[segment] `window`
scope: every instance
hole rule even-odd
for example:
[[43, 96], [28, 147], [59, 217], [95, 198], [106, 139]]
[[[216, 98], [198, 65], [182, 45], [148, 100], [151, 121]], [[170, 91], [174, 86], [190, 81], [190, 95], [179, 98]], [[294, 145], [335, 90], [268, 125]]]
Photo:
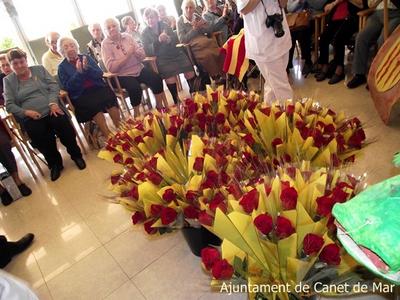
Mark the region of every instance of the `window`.
[[174, 2], [174, 0], [162, 0], [164, 1], [156, 0], [134, 0], [133, 3], [136, 10], [136, 12], [140, 20], [138, 21], [144, 24], [144, 21], [142, 15], [144, 11], [145, 8], [150, 7], [154, 7], [160, 4], [163, 4], [166, 8], [167, 15], [171, 15], [177, 17], [178, 17]]
[[103, 21], [107, 18], [116, 16], [125, 13], [129, 11], [128, 5], [126, 0], [109, 0], [105, 1], [93, 0], [81, 0], [77, 1], [84, 20], [86, 24], [89, 24], [97, 22], [103, 25]]
[[0, 34], [0, 51], [8, 49], [14, 47], [18, 47], [22, 48], [22, 44], [17, 33], [15, 29], [15, 27], [10, 18], [3, 4], [4, 3], [0, 3], [0, 29], [1, 27]]
[[75, 13], [72, 2], [64, 0], [37, 0], [33, 1], [19, 0], [13, 0], [15, 6], [18, 13], [19, 19], [28, 39], [31, 40], [43, 37], [49, 32], [54, 31], [59, 33], [62, 35], [70, 35], [70, 30], [79, 26]]

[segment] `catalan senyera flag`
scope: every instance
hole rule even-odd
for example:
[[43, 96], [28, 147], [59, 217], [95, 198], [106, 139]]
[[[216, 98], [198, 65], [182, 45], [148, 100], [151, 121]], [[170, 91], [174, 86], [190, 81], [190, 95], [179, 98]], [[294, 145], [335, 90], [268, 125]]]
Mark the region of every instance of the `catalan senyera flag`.
[[244, 30], [243, 29], [236, 35], [234, 35], [228, 39], [221, 49], [225, 54], [225, 59], [223, 68], [223, 72], [236, 76], [241, 82], [249, 66], [249, 61], [246, 57], [245, 42]]

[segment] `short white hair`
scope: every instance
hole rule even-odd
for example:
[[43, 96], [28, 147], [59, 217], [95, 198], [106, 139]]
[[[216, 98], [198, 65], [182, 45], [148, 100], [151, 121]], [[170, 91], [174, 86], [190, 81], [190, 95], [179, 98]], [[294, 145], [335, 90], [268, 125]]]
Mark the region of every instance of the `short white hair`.
[[45, 42], [47, 46], [50, 46], [51, 42], [51, 37], [54, 35], [58, 36], [57, 40], [58, 39], [60, 38], [60, 34], [57, 32], [50, 32], [46, 34], [45, 38]]
[[92, 23], [88, 25], [88, 29], [90, 33], [93, 29], [93, 28], [98, 26], [101, 30], [102, 28], [100, 24], [100, 23]]
[[118, 26], [119, 31], [121, 31], [121, 27], [120, 23], [117, 18], [113, 17], [109, 18], [108, 18], [104, 21], [103, 25], [104, 23], [104, 32], [108, 35], [107, 26], [109, 23], [113, 23]]
[[194, 0], [183, 0], [181, 7], [181, 8], [184, 12], [186, 6], [188, 5], [186, 4], [192, 4], [195, 8], [196, 6], [196, 4]]
[[75, 38], [69, 37], [62, 37], [58, 39], [57, 44], [57, 49], [60, 54], [65, 57], [66, 57], [66, 54], [64, 53], [63, 46], [66, 42], [73, 42], [74, 46], [75, 45], [77, 53], [79, 53], [79, 45]]

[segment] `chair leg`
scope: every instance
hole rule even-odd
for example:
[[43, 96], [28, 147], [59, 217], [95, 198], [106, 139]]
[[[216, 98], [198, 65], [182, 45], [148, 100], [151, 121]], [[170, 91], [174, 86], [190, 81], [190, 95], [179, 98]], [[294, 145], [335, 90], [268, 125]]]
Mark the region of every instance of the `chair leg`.
[[183, 90], [182, 84], [179, 73], [177, 76], [176, 74], [176, 81], [178, 92], [179, 92]]
[[90, 145], [90, 138], [85, 131], [84, 128], [81, 123], [78, 123], [78, 125], [88, 145]]
[[79, 135], [71, 119], [70, 121], [75, 133], [78, 140], [79, 145], [81, 146], [81, 150], [82, 150], [84, 154], [87, 154], [87, 152], [86, 148], [83, 143], [82, 140]]
[[[25, 163], [33, 177], [35, 178], [33, 179], [37, 179], [37, 177], [33, 169], [27, 159], [26, 155], [23, 150], [19, 143], [15, 143], [15, 147], [16, 147]], [[40, 168], [37, 168], [40, 170], [41, 174], [42, 172]]]

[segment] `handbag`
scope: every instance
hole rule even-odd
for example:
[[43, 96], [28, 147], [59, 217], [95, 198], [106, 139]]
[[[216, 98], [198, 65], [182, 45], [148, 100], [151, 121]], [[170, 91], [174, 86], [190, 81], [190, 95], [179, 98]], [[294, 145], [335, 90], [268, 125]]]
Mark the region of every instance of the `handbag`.
[[293, 13], [286, 14], [286, 16], [287, 22], [291, 31], [301, 30], [306, 28], [309, 27], [310, 13], [307, 9], [302, 11]]

